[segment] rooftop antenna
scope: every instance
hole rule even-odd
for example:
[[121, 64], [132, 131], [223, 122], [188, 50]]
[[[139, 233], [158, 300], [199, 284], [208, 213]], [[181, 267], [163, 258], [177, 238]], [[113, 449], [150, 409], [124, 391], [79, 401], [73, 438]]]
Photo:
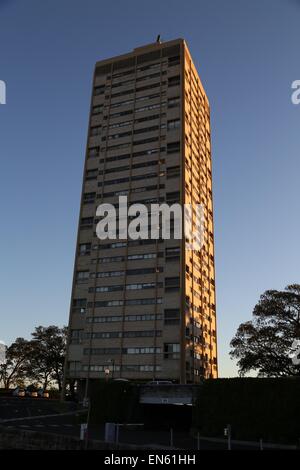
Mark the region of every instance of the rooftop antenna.
[[157, 43], [161, 43], [161, 36], [159, 33], [156, 40]]

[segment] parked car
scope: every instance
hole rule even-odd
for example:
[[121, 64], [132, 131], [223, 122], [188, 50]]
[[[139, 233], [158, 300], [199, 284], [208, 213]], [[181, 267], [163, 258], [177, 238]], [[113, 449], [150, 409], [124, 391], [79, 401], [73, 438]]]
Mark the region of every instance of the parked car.
[[25, 397], [26, 394], [24, 389], [17, 387], [13, 390], [13, 396], [18, 397]]
[[26, 396], [32, 398], [37, 398], [38, 396], [38, 394], [36, 390], [33, 385], [32, 387], [31, 385], [27, 387], [26, 386], [25, 392]]
[[39, 389], [37, 393], [38, 393], [38, 397], [43, 398], [49, 398], [49, 392], [43, 389]]
[[153, 380], [155, 381], [151, 381], [146, 384], [147, 385], [151, 386], [162, 385], [172, 385], [173, 383], [172, 381], [164, 380]]

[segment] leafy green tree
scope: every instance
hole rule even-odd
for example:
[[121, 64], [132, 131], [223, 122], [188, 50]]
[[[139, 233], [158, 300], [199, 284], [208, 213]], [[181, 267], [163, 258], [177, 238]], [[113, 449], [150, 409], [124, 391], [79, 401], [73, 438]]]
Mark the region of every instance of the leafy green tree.
[[300, 340], [300, 285], [294, 284], [286, 287], [284, 291], [269, 290], [264, 293], [255, 307], [253, 311], [253, 319], [240, 325], [235, 335], [230, 344], [231, 348], [230, 354], [232, 358], [237, 360], [240, 375], [244, 375], [251, 371], [256, 371], [259, 376], [275, 377], [288, 376], [300, 376], [300, 366], [297, 361], [293, 361], [292, 357], [296, 358], [299, 352], [295, 344], [295, 340]]

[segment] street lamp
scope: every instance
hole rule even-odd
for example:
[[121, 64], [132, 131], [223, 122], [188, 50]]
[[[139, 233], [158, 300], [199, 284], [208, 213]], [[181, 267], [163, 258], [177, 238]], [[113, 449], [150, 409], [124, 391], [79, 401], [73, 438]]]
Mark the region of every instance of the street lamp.
[[104, 371], [106, 380], [108, 380], [110, 376], [110, 372], [112, 380], [114, 378], [115, 360], [113, 359], [111, 359], [107, 361], [108, 363], [112, 364], [111, 368], [109, 365], [105, 367]]
[[[108, 362], [112, 364], [112, 370], [111, 368], [112, 372], [112, 376], [111, 376], [113, 380], [114, 376], [115, 364], [115, 360], [113, 359], [109, 359]], [[108, 367], [109, 372], [110, 374], [110, 370]]]
[[105, 377], [106, 381], [108, 381], [110, 372], [110, 370], [107, 366], [107, 369], [106, 367], [104, 371], [105, 373]]

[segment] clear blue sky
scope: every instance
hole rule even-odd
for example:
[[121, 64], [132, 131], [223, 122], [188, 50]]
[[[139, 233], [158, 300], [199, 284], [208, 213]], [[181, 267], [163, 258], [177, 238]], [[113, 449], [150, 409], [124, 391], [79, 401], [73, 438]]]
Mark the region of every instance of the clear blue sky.
[[264, 289], [281, 288], [290, 283], [299, 282], [300, 258], [299, 178], [300, 170], [300, 107], [291, 104], [291, 82], [300, 78], [300, 1], [294, 0], [174, 0], [130, 1], [68, 0], [45, 2], [38, 0], [0, 0], [0, 79], [7, 82], [7, 104], [0, 107], [0, 149], [1, 165], [0, 180], [1, 229], [0, 262], [1, 319], [0, 338], [8, 343], [18, 336], [27, 337], [36, 325], [67, 324], [84, 153], [86, 140], [92, 71], [96, 60], [131, 51], [134, 47], [154, 41], [158, 32], [167, 40], [182, 36], [187, 40], [211, 103], [214, 180], [218, 314], [218, 338], [221, 376], [236, 375], [235, 366], [228, 357], [229, 343], [240, 322], [250, 319], [253, 307]]

